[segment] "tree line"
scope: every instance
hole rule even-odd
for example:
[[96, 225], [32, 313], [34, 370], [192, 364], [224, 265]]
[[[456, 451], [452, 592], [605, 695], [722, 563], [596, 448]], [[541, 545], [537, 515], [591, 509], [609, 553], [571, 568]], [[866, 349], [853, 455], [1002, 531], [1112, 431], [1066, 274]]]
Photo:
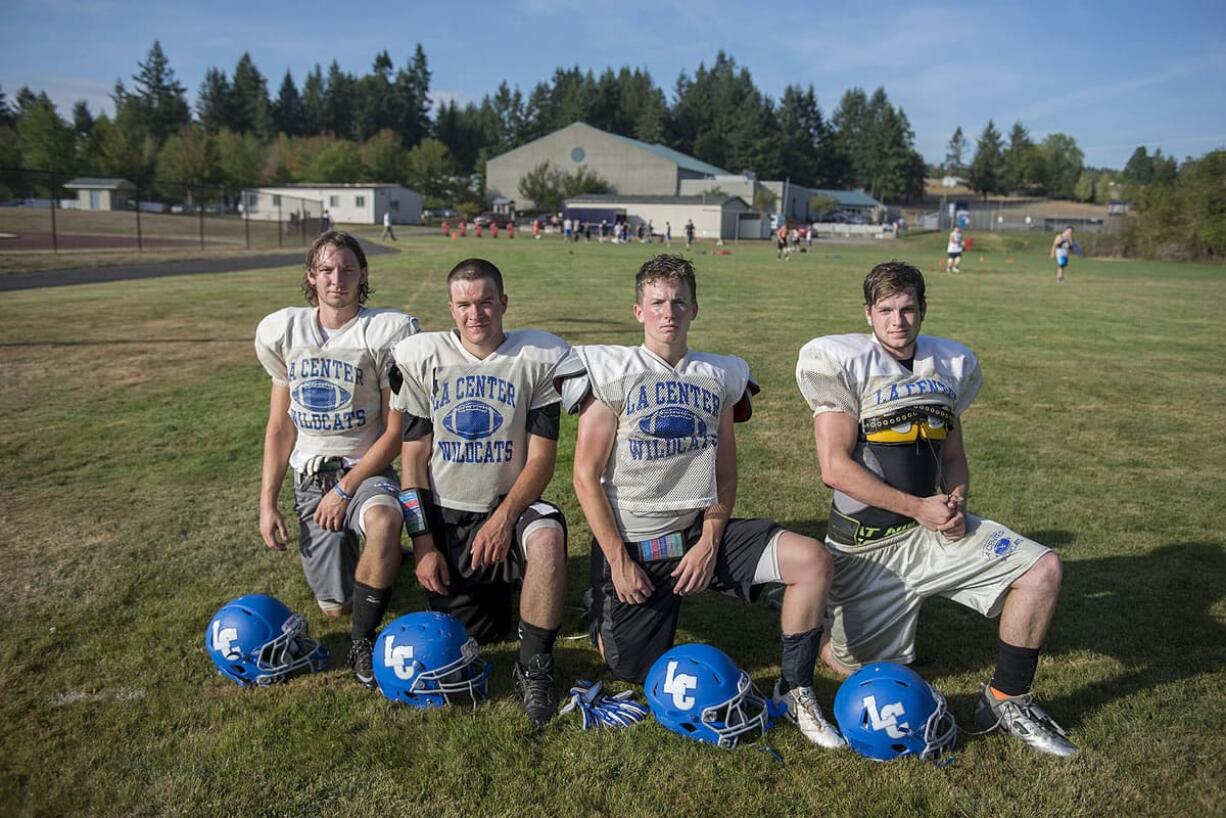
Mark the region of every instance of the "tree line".
[[671, 102], [646, 70], [626, 67], [595, 72], [563, 67], [525, 93], [504, 83], [477, 103], [442, 102], [432, 114], [431, 73], [420, 43], [398, 69], [387, 50], [376, 55], [369, 72], [359, 77], [343, 71], [335, 61], [325, 70], [317, 65], [298, 83], [288, 70], [275, 93], [248, 53], [230, 70], [208, 68], [192, 109], [160, 43], [155, 42], [129, 83], [118, 81], [113, 89], [114, 115], [94, 115], [85, 102], [77, 102], [67, 120], [44, 93], [22, 87], [11, 104], [0, 90], [0, 166], [121, 176], [143, 185], [154, 179], [170, 179], [190, 185], [221, 184], [231, 188], [287, 182], [388, 181], [408, 183], [435, 203], [482, 199], [484, 164], [490, 158], [577, 121], [647, 142], [663, 144], [733, 172], [750, 171], [762, 178], [785, 178], [806, 186], [863, 188], [879, 198], [899, 200], [921, 195], [925, 168], [904, 110], [891, 104], [884, 90], [850, 89], [829, 117], [821, 110], [812, 86], [789, 85], [778, 101], [759, 90], [749, 71], [725, 53], [676, 79]]

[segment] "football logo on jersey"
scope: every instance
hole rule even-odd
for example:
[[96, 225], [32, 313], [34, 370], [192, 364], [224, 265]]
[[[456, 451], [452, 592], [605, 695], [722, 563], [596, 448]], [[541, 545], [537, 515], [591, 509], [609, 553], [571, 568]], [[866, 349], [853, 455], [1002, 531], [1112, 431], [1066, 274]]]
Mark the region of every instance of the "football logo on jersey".
[[443, 427], [456, 435], [467, 440], [476, 440], [489, 437], [503, 425], [503, 416], [491, 406], [481, 400], [465, 400], [453, 407], [443, 418]]
[[639, 429], [644, 433], [656, 438], [677, 439], [703, 436], [707, 434], [707, 423], [694, 412], [684, 407], [666, 406], [655, 411], [639, 420]]
[[294, 388], [293, 395], [295, 402], [312, 412], [331, 412], [339, 409], [348, 404], [353, 396], [351, 392], [332, 382], [321, 378], [314, 378], [305, 381]]

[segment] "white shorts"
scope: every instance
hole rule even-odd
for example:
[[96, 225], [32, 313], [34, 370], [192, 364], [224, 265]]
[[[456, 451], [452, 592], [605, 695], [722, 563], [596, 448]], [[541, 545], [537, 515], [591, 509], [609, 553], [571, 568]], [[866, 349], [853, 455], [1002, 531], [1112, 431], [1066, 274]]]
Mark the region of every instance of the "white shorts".
[[827, 539], [827, 547], [833, 558], [834, 575], [828, 598], [832, 654], [842, 664], [853, 669], [874, 661], [912, 662], [915, 657], [915, 636], [920, 609], [926, 597], [943, 596], [989, 617], [998, 617], [1010, 586], [1050, 549], [996, 522], [966, 514], [966, 533], [960, 540], [950, 540], [942, 534], [918, 526], [888, 538], [858, 546], [841, 545]]

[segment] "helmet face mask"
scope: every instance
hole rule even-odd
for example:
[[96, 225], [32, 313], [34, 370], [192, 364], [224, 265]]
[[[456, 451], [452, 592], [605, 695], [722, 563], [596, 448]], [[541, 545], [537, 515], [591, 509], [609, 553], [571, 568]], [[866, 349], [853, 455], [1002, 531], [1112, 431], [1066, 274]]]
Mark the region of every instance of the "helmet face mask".
[[644, 686], [649, 706], [657, 721], [666, 728], [685, 737], [731, 750], [744, 738], [756, 739], [772, 727], [772, 713], [766, 699], [758, 693], [748, 674], [736, 666], [728, 656], [716, 648], [703, 644], [688, 644], [672, 648], [659, 658], [648, 672]]
[[456, 618], [436, 612], [417, 612], [400, 617], [387, 625], [377, 638], [374, 651], [374, 672], [381, 691], [386, 698], [418, 708], [436, 708], [451, 703], [467, 703], [474, 707], [487, 697], [487, 681], [492, 666], [478, 657], [478, 645]]
[[931, 761], [952, 748], [957, 739], [957, 726], [942, 694], [907, 667], [893, 663], [881, 662], [865, 666], [844, 681], [836, 695], [834, 715], [847, 742], [857, 753], [882, 762], [909, 756]]
[[214, 616], [206, 630], [205, 646], [219, 673], [243, 686], [252, 685], [265, 686], [287, 680], [291, 675], [304, 670], [318, 672], [328, 668], [329, 651], [310, 637], [308, 623], [304, 617], [293, 613], [275, 597], [252, 593], [227, 602]]

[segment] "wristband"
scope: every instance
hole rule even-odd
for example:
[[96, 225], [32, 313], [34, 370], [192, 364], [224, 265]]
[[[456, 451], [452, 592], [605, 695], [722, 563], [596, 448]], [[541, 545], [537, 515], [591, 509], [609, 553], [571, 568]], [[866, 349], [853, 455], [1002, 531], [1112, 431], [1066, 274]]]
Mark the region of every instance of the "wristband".
[[333, 485], [332, 490], [338, 497], [347, 502], [353, 500], [353, 495], [347, 493], [341, 488], [338, 482]]
[[422, 535], [430, 532], [427, 508], [433, 505], [432, 492], [426, 489], [413, 488], [400, 491], [398, 496], [401, 507], [406, 529], [411, 537]]

